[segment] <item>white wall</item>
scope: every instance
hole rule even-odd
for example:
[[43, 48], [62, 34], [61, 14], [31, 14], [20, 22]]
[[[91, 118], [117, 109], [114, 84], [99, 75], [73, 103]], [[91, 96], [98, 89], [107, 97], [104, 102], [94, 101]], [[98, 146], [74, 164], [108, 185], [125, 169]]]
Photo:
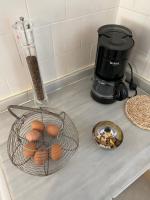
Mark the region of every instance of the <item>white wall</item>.
[[133, 31], [135, 42], [135, 46], [133, 50], [130, 58], [131, 62], [134, 66], [134, 69], [136, 73], [137, 73], [144, 78], [150, 81], [150, 1], [148, 0], [120, 0], [120, 7], [118, 11], [117, 20], [116, 22], [120, 24], [124, 25], [128, 27]]
[[76, 70], [80, 69], [94, 63], [97, 38], [96, 30], [100, 26], [107, 23], [114, 23], [116, 19], [117, 8], [120, 0], [52, 0], [44, 0], [40, 1], [34, 0], [16, 0], [11, 1], [9, 0], [1, 0], [0, 13], [0, 100], [4, 99], [8, 97], [22, 92], [26, 90], [30, 87], [30, 82], [28, 72], [25, 66], [23, 66], [20, 60], [14, 40], [11, 26], [13, 22], [21, 16], [30, 16], [31, 19], [35, 26], [36, 46], [37, 44], [38, 57], [43, 77], [45, 82], [61, 77]]

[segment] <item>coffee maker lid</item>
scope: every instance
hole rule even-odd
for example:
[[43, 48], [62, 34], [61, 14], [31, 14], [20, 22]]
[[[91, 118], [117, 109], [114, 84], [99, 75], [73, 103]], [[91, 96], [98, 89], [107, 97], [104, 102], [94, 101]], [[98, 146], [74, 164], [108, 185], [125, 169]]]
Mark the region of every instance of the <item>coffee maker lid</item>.
[[134, 41], [132, 37], [132, 32], [127, 28], [123, 26], [114, 24], [109, 24], [111, 25], [105, 25], [101, 27], [98, 29], [98, 33], [100, 38], [100, 45], [106, 48], [111, 50], [124, 51], [128, 50], [132, 48], [134, 44]]

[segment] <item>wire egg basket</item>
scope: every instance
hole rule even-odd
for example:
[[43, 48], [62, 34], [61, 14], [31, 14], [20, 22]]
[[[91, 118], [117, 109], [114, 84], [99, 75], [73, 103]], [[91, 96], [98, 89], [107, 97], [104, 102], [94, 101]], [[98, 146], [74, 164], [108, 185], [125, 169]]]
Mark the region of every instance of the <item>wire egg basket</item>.
[[[76, 128], [72, 121], [69, 117], [65, 112], [58, 112], [50, 110], [47, 108], [31, 108], [22, 106], [12, 105], [8, 107], [8, 110], [16, 119], [14, 123], [11, 128], [10, 134], [8, 139], [7, 146], [8, 154], [11, 161], [16, 167], [25, 172], [32, 175], [39, 176], [46, 176], [51, 174], [57, 171], [63, 167], [66, 163], [73, 155], [76, 151], [78, 147], [79, 143], [78, 133]], [[46, 126], [50, 124], [56, 125], [60, 131], [59, 135], [56, 137], [49, 136], [45, 130], [43, 131], [42, 136], [40, 140], [34, 142], [35, 147], [36, 145], [36, 150], [28, 149], [28, 151], [32, 151], [33, 155], [39, 149], [44, 147], [48, 154], [47, 158], [42, 165], [37, 165], [34, 161], [34, 156], [29, 157], [31, 158], [26, 158], [23, 154], [24, 149], [26, 144], [28, 144], [28, 140], [26, 138], [26, 134], [31, 131], [31, 125], [34, 120], [40, 121]], [[62, 151], [62, 157], [58, 160], [53, 160], [50, 156], [51, 147], [56, 144], [60, 144]], [[21, 117], [16, 114], [12, 109], [17, 109], [21, 110], [26, 111]]]

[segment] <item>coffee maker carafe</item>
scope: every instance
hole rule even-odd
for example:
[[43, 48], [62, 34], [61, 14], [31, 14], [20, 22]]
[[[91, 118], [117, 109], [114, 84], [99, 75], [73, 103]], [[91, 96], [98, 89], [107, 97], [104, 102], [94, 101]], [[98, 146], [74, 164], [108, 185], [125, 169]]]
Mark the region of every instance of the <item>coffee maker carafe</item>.
[[128, 90], [124, 82], [124, 77], [126, 65], [129, 55], [131, 49], [134, 45], [134, 41], [132, 36], [132, 32], [127, 28], [123, 26], [117, 25], [112, 25], [105, 25], [98, 29], [98, 41], [96, 59], [96, 67], [94, 77], [93, 88], [92, 86], [91, 94], [94, 99], [99, 102], [109, 104], [107, 103], [112, 103], [118, 100], [120, 101], [128, 97]]

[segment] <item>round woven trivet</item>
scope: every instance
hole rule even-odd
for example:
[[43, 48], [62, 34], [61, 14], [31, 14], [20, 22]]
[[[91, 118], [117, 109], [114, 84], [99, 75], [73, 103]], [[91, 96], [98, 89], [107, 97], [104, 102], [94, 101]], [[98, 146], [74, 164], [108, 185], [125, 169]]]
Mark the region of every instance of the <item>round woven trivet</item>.
[[125, 111], [127, 116], [132, 122], [133, 123], [139, 127], [146, 130], [150, 130], [150, 96], [144, 95], [139, 95], [132, 98], [131, 98], [126, 102], [125, 107]]

